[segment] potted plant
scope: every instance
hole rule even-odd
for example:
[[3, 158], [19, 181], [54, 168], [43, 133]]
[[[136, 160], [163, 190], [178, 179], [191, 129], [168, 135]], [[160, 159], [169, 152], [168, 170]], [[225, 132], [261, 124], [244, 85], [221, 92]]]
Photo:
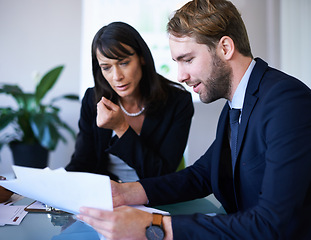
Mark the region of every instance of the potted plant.
[[[3, 132], [0, 136], [0, 149], [7, 143], [12, 150], [14, 163], [18, 165], [42, 168], [47, 167], [48, 156], [48, 152], [55, 149], [60, 139], [65, 142], [67, 141], [59, 129], [64, 129], [68, 132], [75, 138], [75, 133], [73, 129], [63, 121], [59, 117], [60, 108], [54, 105], [56, 101], [61, 99], [78, 100], [78, 96], [73, 94], [60, 96], [52, 99], [47, 105], [42, 101], [44, 97], [52, 88], [58, 79], [64, 67], [65, 66], [61, 65], [54, 68], [47, 72], [39, 81], [33, 93], [24, 92], [18, 85], [0, 84], [0, 93], [11, 95], [16, 100], [17, 106], [16, 110], [10, 107], [0, 107], [0, 132]], [[31, 164], [27, 164], [27, 159], [36, 161], [37, 163]], [[7, 131], [11, 126], [11, 132]]]

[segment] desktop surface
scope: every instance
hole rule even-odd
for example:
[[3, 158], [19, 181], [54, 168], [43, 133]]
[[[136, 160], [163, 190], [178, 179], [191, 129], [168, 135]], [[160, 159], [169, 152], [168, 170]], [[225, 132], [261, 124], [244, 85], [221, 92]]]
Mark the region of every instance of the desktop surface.
[[[0, 240], [8, 240], [12, 239], [17, 240], [99, 240], [100, 238], [97, 232], [91, 227], [79, 221], [76, 221], [73, 215], [69, 214], [34, 213], [28, 213], [19, 226], [7, 225], [0, 228]], [[189, 214], [198, 212], [206, 214], [209, 213], [225, 213], [223, 209], [217, 207], [210, 201], [204, 198], [187, 202], [167, 205], [160, 206], [155, 208], [169, 212], [171, 215], [182, 214]], [[17, 205], [29, 205], [33, 200], [25, 198], [14, 204]]]

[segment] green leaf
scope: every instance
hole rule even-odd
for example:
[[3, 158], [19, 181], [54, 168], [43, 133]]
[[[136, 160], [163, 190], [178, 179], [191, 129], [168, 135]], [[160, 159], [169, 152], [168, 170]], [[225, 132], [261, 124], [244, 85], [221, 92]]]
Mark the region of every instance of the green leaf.
[[4, 84], [0, 89], [0, 93], [2, 93], [11, 94], [11, 95], [23, 93], [23, 91], [16, 85]]
[[64, 122], [62, 122], [62, 127], [68, 131], [71, 135], [73, 139], [76, 139], [76, 133], [75, 132], [69, 125]]
[[21, 88], [16, 85], [14, 85], [4, 84], [0, 89], [0, 93], [4, 93], [12, 96], [16, 101], [21, 108], [23, 108], [25, 105], [24, 93], [21, 89]]
[[58, 78], [64, 67], [63, 65], [55, 68], [54, 68], [45, 74], [41, 79], [36, 88], [36, 93], [35, 91], [36, 99], [36, 100], [38, 104], [41, 100], [46, 94], [53, 86], [56, 82]]
[[54, 98], [51, 100], [51, 104], [62, 99], [72, 100], [75, 101], [79, 100], [79, 96], [75, 94], [68, 94]]
[[[75, 131], [59, 118], [57, 114], [53, 114], [49, 117], [51, 117], [52, 120], [53, 118], [54, 125], [58, 127], [58, 128], [62, 128], [66, 130], [72, 135], [73, 139], [77, 138], [76, 137]], [[59, 133], [59, 137], [61, 137], [62, 141], [66, 143], [67, 142], [65, 138], [60, 134]]]
[[30, 93], [28, 94], [29, 93], [25, 94], [24, 93], [23, 100], [23, 109], [24, 109], [28, 112], [35, 112], [39, 110], [39, 106], [37, 104], [35, 97], [35, 95]]
[[5, 108], [7, 109], [1, 109], [0, 112], [0, 130], [4, 129], [7, 126], [17, 117], [17, 113], [10, 108]]
[[41, 145], [51, 150], [55, 150], [56, 147], [60, 137], [59, 133], [56, 127], [52, 124], [48, 124], [44, 126], [43, 131], [44, 129], [42, 136], [40, 137], [40, 141]]
[[42, 146], [50, 150], [54, 150], [56, 147], [59, 138], [59, 134], [57, 128], [54, 126], [53, 121], [53, 114], [36, 114], [30, 117], [30, 124], [34, 134], [37, 139]]
[[59, 107], [53, 105], [53, 102], [63, 99], [72, 100], [79, 100], [78, 95], [72, 94], [67, 94], [53, 99], [47, 104], [42, 104], [41, 101], [48, 91], [54, 86], [64, 67], [63, 65], [56, 67], [46, 73], [41, 79], [36, 88], [35, 92], [27, 93], [23, 92], [21, 88], [17, 85], [3, 84], [0, 83], [0, 93], [11, 95], [16, 101], [18, 105], [17, 111], [7, 107], [0, 108], [0, 131], [5, 130], [6, 126], [12, 126], [14, 130], [14, 133], [5, 133], [0, 136], [0, 147], [4, 144], [6, 144], [14, 140], [18, 140], [24, 143], [38, 143], [50, 150], [55, 150], [58, 142], [62, 141], [66, 143], [66, 139], [62, 135], [61, 129], [67, 130], [75, 139], [75, 132], [64, 122], [60, 119], [58, 115], [60, 111]]

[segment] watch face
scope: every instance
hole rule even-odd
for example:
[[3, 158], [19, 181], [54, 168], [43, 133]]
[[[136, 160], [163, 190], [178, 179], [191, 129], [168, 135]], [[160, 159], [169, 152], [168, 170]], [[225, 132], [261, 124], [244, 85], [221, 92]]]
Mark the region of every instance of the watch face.
[[148, 227], [146, 230], [146, 236], [148, 240], [163, 240], [164, 238], [164, 232], [162, 228], [161, 227], [152, 225], [153, 226]]

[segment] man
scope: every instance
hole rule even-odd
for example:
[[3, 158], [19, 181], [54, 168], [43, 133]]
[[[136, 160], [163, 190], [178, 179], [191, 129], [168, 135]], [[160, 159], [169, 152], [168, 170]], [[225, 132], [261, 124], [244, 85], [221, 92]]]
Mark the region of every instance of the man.
[[[162, 223], [166, 239], [311, 239], [311, 123], [311, 90], [298, 80], [270, 67], [260, 58], [253, 59], [245, 27], [238, 11], [231, 2], [223, 0], [193, 0], [177, 11], [168, 24], [169, 39], [172, 57], [178, 63], [178, 80], [192, 87], [195, 92], [199, 94], [202, 102], [208, 103], [224, 97], [228, 100], [223, 109], [220, 116], [215, 140], [205, 154], [193, 165], [182, 171], [158, 178], [144, 179], [139, 182], [122, 184], [112, 183], [113, 198], [115, 210], [110, 212], [87, 208], [82, 208], [80, 218], [90, 224], [109, 239], [145, 239], [152, 229], [149, 224], [158, 217], [123, 205], [143, 204], [158, 205], [201, 198], [213, 193], [222, 204], [228, 214], [211, 217], [201, 214], [182, 216], [163, 216]], [[231, 108], [240, 110], [236, 123], [238, 130], [229, 126], [229, 112]], [[233, 141], [237, 131], [237, 142]]]

